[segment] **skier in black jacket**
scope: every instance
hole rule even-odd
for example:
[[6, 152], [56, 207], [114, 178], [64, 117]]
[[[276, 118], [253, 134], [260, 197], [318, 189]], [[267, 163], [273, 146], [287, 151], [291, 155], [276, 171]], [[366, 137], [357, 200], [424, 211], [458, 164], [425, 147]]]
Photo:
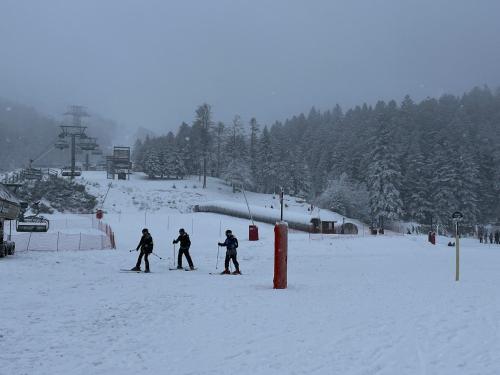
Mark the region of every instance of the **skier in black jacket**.
[[190, 269], [193, 270], [195, 269], [190, 255], [189, 250], [191, 243], [189, 236], [182, 227], [179, 231], [179, 235], [177, 239], [173, 240], [173, 244], [180, 242], [180, 248], [178, 254], [178, 263], [177, 267], [178, 269], [182, 269], [182, 255], [185, 255], [189, 265]]
[[229, 263], [231, 259], [235, 267], [233, 274], [237, 275], [241, 273], [239, 269], [239, 264], [237, 260], [237, 253], [238, 241], [236, 237], [234, 237], [231, 230], [226, 230], [226, 235], [227, 237], [224, 243], [218, 243], [219, 246], [222, 246], [227, 248], [225, 260], [225, 270], [220, 274], [230, 274], [229, 267]]
[[153, 251], [153, 241], [152, 237], [148, 231], [145, 227], [142, 231], [142, 236], [140, 241], [136, 249], [137, 252], [140, 248], [141, 250], [135, 267], [130, 270], [135, 271], [140, 271], [141, 262], [144, 255], [145, 267], [145, 272], [148, 273], [150, 272], [148, 257]]

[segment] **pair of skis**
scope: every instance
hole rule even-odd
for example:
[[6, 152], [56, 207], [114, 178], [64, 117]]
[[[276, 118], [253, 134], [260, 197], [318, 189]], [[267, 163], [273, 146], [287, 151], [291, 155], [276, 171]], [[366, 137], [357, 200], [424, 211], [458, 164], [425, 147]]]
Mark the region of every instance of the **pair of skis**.
[[[150, 273], [152, 272], [147, 272], [140, 270], [122, 269], [120, 269], [120, 272], [127, 273]], [[177, 270], [190, 271], [194, 271], [198, 269], [198, 268], [195, 267], [194, 269], [186, 268], [169, 268], [170, 271]]]
[[[150, 273], [152, 272], [147, 272], [140, 270], [120, 269], [120, 272], [125, 273]], [[170, 271], [182, 271], [180, 270], [187, 271], [195, 271], [199, 268], [195, 267], [193, 270], [187, 267], [185, 268], [169, 268]], [[241, 275], [241, 273], [239, 274], [229, 273], [211, 272], [208, 274], [213, 275], [222, 275], [220, 276], [227, 275]]]
[[188, 267], [180, 268], [174, 267], [176, 268], [169, 268], [169, 271], [175, 271], [179, 270], [180, 272], [180, 270], [189, 271], [195, 271], [199, 268], [195, 267], [192, 269]]
[[120, 269], [120, 272], [125, 273], [150, 273], [152, 272], [147, 272], [140, 270], [123, 269]]

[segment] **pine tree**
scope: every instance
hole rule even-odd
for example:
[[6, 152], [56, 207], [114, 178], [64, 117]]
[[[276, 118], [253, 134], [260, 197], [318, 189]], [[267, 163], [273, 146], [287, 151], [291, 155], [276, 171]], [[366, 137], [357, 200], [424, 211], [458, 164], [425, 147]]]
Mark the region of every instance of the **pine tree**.
[[162, 175], [162, 171], [160, 159], [160, 158], [156, 150], [150, 149], [146, 151], [144, 165], [144, 172], [151, 178], [155, 178]]
[[215, 133], [214, 137], [215, 141], [215, 149], [216, 167], [215, 177], [220, 177], [221, 173], [223, 157], [222, 153], [223, 149], [224, 136], [225, 132], [225, 128], [224, 123], [220, 122], [219, 121], [215, 129]]
[[193, 126], [193, 130], [195, 127], [198, 132], [199, 140], [201, 148], [202, 172], [203, 174], [203, 188], [206, 188], [207, 172], [209, 153], [212, 141], [211, 136], [211, 129], [213, 125], [212, 114], [210, 105], [204, 103], [197, 108], [195, 121]]
[[263, 130], [257, 146], [258, 152], [258, 156], [257, 171], [258, 169], [257, 185], [260, 191], [266, 193], [270, 193], [274, 191], [275, 186], [275, 169], [274, 154], [272, 146], [271, 137], [266, 125]]
[[370, 153], [371, 162], [369, 163], [367, 179], [369, 194], [369, 199], [372, 217], [382, 223], [385, 219], [392, 220], [396, 220], [400, 219], [403, 213], [402, 209], [403, 205], [400, 195], [401, 179], [400, 168], [396, 160], [390, 141], [390, 130], [389, 125], [391, 108], [386, 107], [384, 103], [379, 102], [376, 108], [378, 125], [375, 129], [375, 133], [371, 139], [372, 149]]
[[251, 176], [254, 181], [257, 177], [257, 148], [258, 140], [259, 126], [256, 119], [252, 118], [250, 121], [250, 148], [249, 152], [250, 166]]
[[133, 165], [133, 169], [136, 171], [143, 171], [144, 169], [145, 148], [142, 141], [143, 140], [137, 139], [134, 144], [133, 149], [132, 155]]

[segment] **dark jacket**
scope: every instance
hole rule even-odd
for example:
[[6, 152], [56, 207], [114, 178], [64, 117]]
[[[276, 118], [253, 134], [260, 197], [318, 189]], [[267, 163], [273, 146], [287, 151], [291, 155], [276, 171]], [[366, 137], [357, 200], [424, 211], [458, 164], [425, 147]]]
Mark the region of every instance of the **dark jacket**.
[[237, 238], [231, 235], [232, 236], [228, 236], [224, 242], [225, 243], [219, 243], [218, 245], [220, 246], [227, 247], [227, 250], [235, 251], [238, 247], [238, 242]]
[[144, 233], [146, 234], [143, 234], [139, 243], [136, 249], [137, 251], [140, 247], [141, 249], [141, 251], [143, 251], [147, 253], [152, 253], [153, 249], [153, 241], [152, 236], [148, 233]]
[[174, 244], [180, 242], [180, 247], [183, 249], [189, 249], [191, 242], [188, 234], [186, 233], [179, 235], [177, 239], [173, 241]]

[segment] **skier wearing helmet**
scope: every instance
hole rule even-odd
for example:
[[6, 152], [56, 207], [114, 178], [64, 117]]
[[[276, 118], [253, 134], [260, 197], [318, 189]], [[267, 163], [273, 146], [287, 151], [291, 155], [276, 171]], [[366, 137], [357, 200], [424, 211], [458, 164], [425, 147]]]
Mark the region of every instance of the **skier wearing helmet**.
[[145, 268], [145, 272], [148, 273], [150, 272], [148, 257], [153, 251], [153, 240], [147, 228], [142, 229], [142, 236], [140, 241], [136, 249], [137, 252], [140, 248], [141, 250], [135, 267], [130, 270], [133, 271], [140, 271], [141, 261], [144, 256]]
[[239, 269], [239, 264], [237, 260], [237, 252], [238, 242], [237, 238], [233, 236], [232, 231], [228, 229], [225, 233], [226, 233], [226, 240], [222, 243], [218, 243], [219, 246], [222, 246], [227, 248], [225, 260], [225, 270], [220, 274], [230, 274], [229, 267], [229, 263], [231, 259], [235, 267], [234, 275], [242, 274]]
[[180, 242], [180, 248], [178, 254], [178, 260], [177, 269], [183, 269], [182, 262], [182, 256], [185, 255], [189, 265], [190, 270], [194, 270], [195, 268], [189, 252], [189, 250], [191, 243], [189, 236], [182, 227], [179, 231], [179, 235], [177, 239], [173, 240], [173, 244]]

